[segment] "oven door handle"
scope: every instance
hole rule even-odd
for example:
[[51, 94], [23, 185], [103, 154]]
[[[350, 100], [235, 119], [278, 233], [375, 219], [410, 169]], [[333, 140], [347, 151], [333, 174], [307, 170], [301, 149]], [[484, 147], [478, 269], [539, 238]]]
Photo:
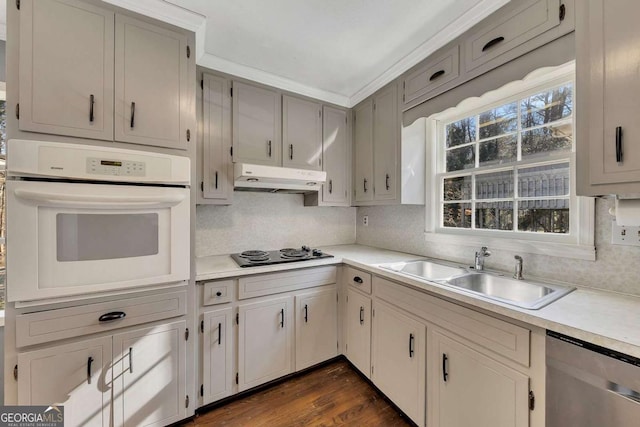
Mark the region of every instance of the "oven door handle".
[[38, 206], [65, 207], [92, 208], [111, 208], [115, 209], [128, 208], [154, 208], [169, 207], [177, 205], [186, 199], [186, 194], [173, 194], [154, 196], [121, 196], [89, 195], [48, 193], [19, 189], [15, 189], [14, 193], [16, 197], [25, 200], [32, 202], [36, 202]]

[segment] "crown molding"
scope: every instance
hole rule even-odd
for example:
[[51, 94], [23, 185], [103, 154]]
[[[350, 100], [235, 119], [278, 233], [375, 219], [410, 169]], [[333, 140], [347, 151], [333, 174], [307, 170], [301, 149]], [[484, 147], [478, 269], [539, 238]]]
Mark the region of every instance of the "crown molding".
[[162, 21], [197, 33], [202, 30], [202, 27], [206, 27], [206, 16], [174, 4], [164, 0], [103, 0], [104, 2]]

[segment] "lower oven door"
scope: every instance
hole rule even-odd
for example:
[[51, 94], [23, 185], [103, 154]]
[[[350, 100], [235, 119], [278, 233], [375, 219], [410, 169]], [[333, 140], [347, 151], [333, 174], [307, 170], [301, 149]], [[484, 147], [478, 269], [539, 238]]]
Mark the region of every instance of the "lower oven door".
[[184, 188], [30, 181], [7, 181], [7, 301], [26, 301], [86, 294], [175, 282], [189, 279], [190, 260], [189, 189]]

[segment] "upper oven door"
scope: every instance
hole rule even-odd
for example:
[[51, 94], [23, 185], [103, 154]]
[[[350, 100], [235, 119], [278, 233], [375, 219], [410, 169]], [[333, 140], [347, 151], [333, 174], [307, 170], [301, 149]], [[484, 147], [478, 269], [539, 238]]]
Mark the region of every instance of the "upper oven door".
[[188, 280], [190, 262], [189, 189], [184, 188], [31, 181], [7, 181], [7, 301], [26, 301], [86, 294]]

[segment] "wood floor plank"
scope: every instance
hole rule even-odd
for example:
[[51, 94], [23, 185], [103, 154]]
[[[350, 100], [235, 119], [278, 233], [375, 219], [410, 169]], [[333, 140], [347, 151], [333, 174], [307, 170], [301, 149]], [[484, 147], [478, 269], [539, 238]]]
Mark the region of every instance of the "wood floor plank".
[[246, 397], [236, 400], [197, 417], [182, 426], [189, 427], [220, 426], [231, 427], [297, 427], [310, 426], [327, 427], [340, 426], [403, 427], [412, 425], [408, 420], [385, 400], [379, 393], [357, 374], [346, 361], [340, 360]]

